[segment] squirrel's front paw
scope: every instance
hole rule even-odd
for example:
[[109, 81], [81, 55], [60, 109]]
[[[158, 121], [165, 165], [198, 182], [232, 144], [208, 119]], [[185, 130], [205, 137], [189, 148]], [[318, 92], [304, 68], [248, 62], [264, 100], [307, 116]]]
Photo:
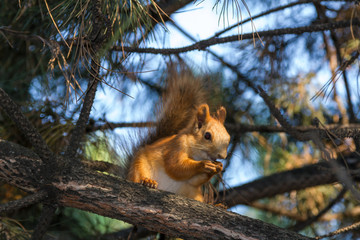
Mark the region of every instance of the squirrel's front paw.
[[203, 168], [204, 172], [210, 174], [215, 174], [219, 173], [222, 169], [222, 163], [220, 162], [205, 160], [203, 162], [202, 160]]
[[140, 184], [141, 184], [147, 187], [155, 189], [157, 188], [158, 184], [156, 181], [148, 178], [142, 178], [140, 182]]
[[215, 161], [213, 162], [216, 164], [217, 168], [217, 173], [221, 172], [223, 169], [223, 164], [221, 162]]

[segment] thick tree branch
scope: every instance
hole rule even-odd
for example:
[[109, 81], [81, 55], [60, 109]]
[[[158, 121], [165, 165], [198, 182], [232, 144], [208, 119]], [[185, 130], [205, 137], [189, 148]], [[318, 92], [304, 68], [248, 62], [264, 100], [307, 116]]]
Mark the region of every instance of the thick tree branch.
[[[338, 182], [338, 178], [336, 173], [332, 168], [331, 164], [327, 162], [322, 162], [316, 164], [305, 166], [301, 168], [294, 169], [273, 174], [253, 181], [226, 191], [224, 204], [230, 207], [241, 204], [249, 205], [254, 201], [267, 197], [272, 197], [278, 194], [289, 192], [295, 190], [301, 190], [310, 187], [328, 184], [332, 184]], [[349, 165], [350, 169], [343, 168], [340, 170], [345, 170], [350, 173], [353, 178], [358, 182], [360, 179], [360, 171], [359, 164], [352, 165]]]
[[[137, 225], [143, 226], [150, 230], [160, 232], [172, 236], [195, 239], [310, 239], [300, 235], [260, 221], [249, 218], [189, 199], [166, 192], [147, 188], [131, 182], [95, 172], [88, 171], [84, 168], [79, 167], [72, 169], [71, 173], [56, 178], [52, 184], [58, 192], [58, 201], [60, 205], [76, 208], [125, 221]], [[34, 169], [38, 168], [44, 162], [29, 150], [15, 144], [0, 140], [0, 178], [24, 190], [34, 192], [38, 190], [38, 186], [34, 180]]]
[[169, 19], [168, 15], [169, 16], [175, 12], [176, 11], [190, 3], [194, 1], [192, 0], [163, 0], [159, 2], [159, 7], [160, 7], [162, 11], [160, 11], [161, 16], [160, 18], [159, 12], [153, 9], [150, 9], [153, 16], [155, 20], [160, 21], [161, 21], [162, 18], [164, 21], [168, 21]]
[[35, 151], [43, 160], [49, 164], [53, 163], [54, 159], [50, 159], [54, 156], [51, 151], [37, 130], [22, 113], [19, 106], [14, 102], [2, 88], [0, 88], [0, 109], [3, 109], [5, 112], [16, 125], [28, 141], [34, 147]]
[[[152, 48], [141, 48], [125, 46], [115, 46], [111, 49], [114, 51], [120, 51], [138, 53], [144, 53], [157, 54], [168, 55], [182, 53], [195, 50], [203, 50], [210, 46], [218, 44], [226, 43], [230, 42], [239, 41], [239, 39], [250, 39], [254, 38], [254, 33], [248, 33], [240, 36], [236, 35], [220, 38], [216, 38], [200, 41], [194, 44], [187, 46], [179, 48], [164, 48], [160, 49]], [[262, 31], [257, 32], [260, 37], [278, 36], [281, 35], [294, 34], [298, 35], [307, 32], [316, 32], [323, 31], [331, 29], [344, 28], [348, 27], [352, 24], [357, 26], [360, 25], [360, 21], [358, 20], [351, 21], [341, 21], [329, 23], [324, 23], [316, 24], [308, 26], [293, 28], [285, 28], [272, 30]]]

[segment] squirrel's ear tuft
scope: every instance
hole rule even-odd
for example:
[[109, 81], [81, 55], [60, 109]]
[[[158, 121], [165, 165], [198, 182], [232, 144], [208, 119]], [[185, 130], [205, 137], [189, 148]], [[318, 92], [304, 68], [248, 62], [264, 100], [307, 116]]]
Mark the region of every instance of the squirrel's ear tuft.
[[[202, 124], [208, 121], [209, 121], [210, 116], [209, 107], [207, 104], [203, 104], [198, 107], [197, 118], [199, 126], [203, 126], [202, 125]], [[202, 127], [198, 127], [200, 128]]]
[[217, 110], [216, 115], [218, 120], [223, 124], [224, 124], [226, 117], [226, 109], [222, 106]]

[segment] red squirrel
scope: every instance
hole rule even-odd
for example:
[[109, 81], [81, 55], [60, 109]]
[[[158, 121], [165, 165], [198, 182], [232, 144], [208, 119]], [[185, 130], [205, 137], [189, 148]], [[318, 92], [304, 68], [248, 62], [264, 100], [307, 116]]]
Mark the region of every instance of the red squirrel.
[[223, 168], [222, 163], [216, 161], [216, 159], [222, 159], [226, 158], [230, 137], [224, 126], [224, 122], [226, 117], [226, 111], [224, 107], [220, 107], [212, 116], [210, 113], [209, 106], [204, 102], [207, 93], [200, 79], [195, 78], [188, 70], [181, 73], [173, 74], [168, 80], [168, 85], [162, 100], [162, 104], [158, 120], [154, 131], [149, 138], [135, 153], [130, 163], [127, 179], [144, 185], [150, 187], [171, 192], [204, 202], [202, 190], [202, 186], [207, 182], [216, 174], [220, 173]]

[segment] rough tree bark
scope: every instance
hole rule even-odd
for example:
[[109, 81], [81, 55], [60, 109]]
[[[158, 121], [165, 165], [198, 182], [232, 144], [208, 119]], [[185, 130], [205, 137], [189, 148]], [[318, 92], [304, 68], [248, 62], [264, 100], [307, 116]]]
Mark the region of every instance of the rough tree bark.
[[[336, 172], [328, 162], [322, 162], [309, 165], [303, 167], [277, 173], [263, 177], [237, 187], [228, 190], [224, 193], [220, 193], [220, 196], [224, 196], [224, 204], [229, 207], [241, 204], [250, 204], [255, 201], [263, 198], [276, 196], [275, 195], [321, 185], [332, 184], [339, 182]], [[360, 161], [358, 160], [352, 162], [347, 162], [345, 167], [341, 162], [339, 163], [343, 171], [347, 171], [354, 181], [360, 182]]]
[[[162, 191], [151, 189], [111, 176], [92, 171], [79, 165], [60, 176], [56, 177], [49, 187], [56, 191], [57, 201], [59, 205], [77, 208], [145, 227], [150, 230], [160, 232], [172, 236], [195, 239], [311, 239], [306, 237], [261, 221], [253, 219], [193, 200]], [[40, 185], [37, 181], [41, 178], [38, 174], [43, 162], [35, 153], [30, 150], [10, 142], [0, 140], [0, 178], [5, 181], [30, 193], [40, 191]]]

